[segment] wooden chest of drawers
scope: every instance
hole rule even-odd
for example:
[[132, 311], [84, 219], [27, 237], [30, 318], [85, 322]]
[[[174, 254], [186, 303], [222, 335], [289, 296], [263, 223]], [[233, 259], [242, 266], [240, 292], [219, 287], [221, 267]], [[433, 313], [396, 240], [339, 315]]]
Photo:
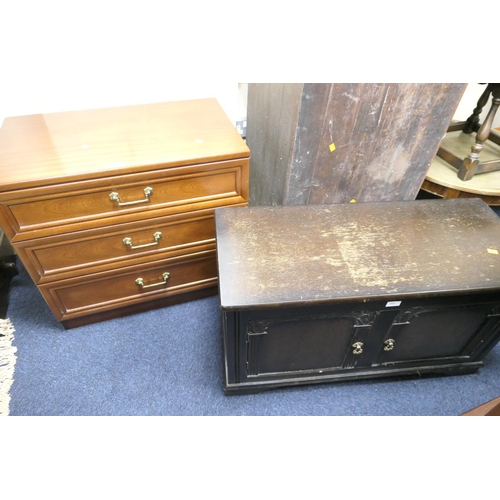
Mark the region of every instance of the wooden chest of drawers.
[[215, 99], [196, 100], [7, 118], [0, 130], [0, 224], [19, 257], [55, 315], [67, 328], [200, 297], [218, 292], [215, 250], [214, 208], [226, 206], [246, 206], [248, 201], [249, 150]]
[[402, 375], [471, 373], [482, 366], [484, 357], [500, 338], [500, 218], [480, 199], [455, 199], [317, 206], [222, 208], [215, 211], [220, 295], [226, 373], [225, 390], [228, 394], [249, 392], [283, 386]]

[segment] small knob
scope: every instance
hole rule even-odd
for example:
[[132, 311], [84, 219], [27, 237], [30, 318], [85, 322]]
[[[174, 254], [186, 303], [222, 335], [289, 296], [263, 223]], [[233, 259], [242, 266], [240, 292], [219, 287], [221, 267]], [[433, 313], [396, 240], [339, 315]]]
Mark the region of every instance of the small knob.
[[395, 342], [393, 339], [388, 339], [384, 341], [385, 346], [384, 349], [385, 351], [389, 351], [393, 350]]
[[353, 349], [354, 347], [353, 354], [361, 354], [363, 351], [362, 346], [363, 348], [363, 343], [361, 342], [357, 342], [352, 345]]

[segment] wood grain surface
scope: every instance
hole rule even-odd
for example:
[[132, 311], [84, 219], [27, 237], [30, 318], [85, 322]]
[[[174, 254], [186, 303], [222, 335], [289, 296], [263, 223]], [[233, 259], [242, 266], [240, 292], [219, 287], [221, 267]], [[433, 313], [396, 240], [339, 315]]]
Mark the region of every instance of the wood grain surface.
[[215, 99], [194, 100], [129, 106], [101, 109], [33, 115], [6, 118], [0, 130], [0, 192], [10, 189], [47, 184], [51, 179], [59, 183], [65, 180], [79, 180], [112, 172], [116, 174], [125, 173], [132, 167], [136, 171], [224, 160], [250, 156], [247, 147]]
[[[72, 235], [62, 235], [26, 241], [16, 245], [16, 251], [26, 267], [37, 283], [57, 280], [84, 274], [90, 270], [94, 272], [120, 268], [123, 264], [130, 266], [139, 263], [151, 262], [152, 259], [164, 258], [215, 248], [215, 231], [213, 210], [206, 210], [187, 215], [168, 217], [121, 225], [116, 228], [101, 228], [78, 232]], [[131, 246], [124, 242], [128, 237], [131, 241]], [[159, 240], [155, 241], [154, 234], [160, 234]]]
[[297, 305], [355, 299], [400, 297], [410, 294], [431, 294], [462, 293], [472, 290], [500, 288], [500, 219], [481, 199], [454, 199], [350, 204], [338, 204], [330, 206], [294, 206], [227, 208], [216, 209], [216, 234], [221, 302], [224, 307], [244, 307]]
[[0, 130], [0, 225], [57, 319], [69, 328], [211, 295], [217, 292], [217, 274], [214, 237], [215, 233], [213, 210], [217, 207], [247, 205], [248, 195], [249, 149], [215, 99], [196, 100], [7, 118]]
[[359, 202], [411, 200], [416, 198], [430, 164], [444, 135], [465, 88], [466, 84], [375, 84], [306, 83], [302, 84], [249, 84], [247, 142], [252, 152], [250, 178], [250, 205], [294, 205], [347, 203], [354, 199]]
[[[131, 306], [159, 298], [165, 298], [175, 295], [184, 294], [204, 288], [209, 288], [217, 284], [215, 255], [213, 250], [164, 260], [115, 271], [91, 274], [86, 279], [76, 278], [39, 285], [39, 289], [56, 316], [60, 320], [69, 320], [89, 313], [93, 314], [108, 311], [127, 305]], [[149, 288], [142, 288], [135, 282], [138, 277], [143, 278], [146, 286], [156, 285]], [[162, 276], [165, 271], [170, 275], [164, 284]]]

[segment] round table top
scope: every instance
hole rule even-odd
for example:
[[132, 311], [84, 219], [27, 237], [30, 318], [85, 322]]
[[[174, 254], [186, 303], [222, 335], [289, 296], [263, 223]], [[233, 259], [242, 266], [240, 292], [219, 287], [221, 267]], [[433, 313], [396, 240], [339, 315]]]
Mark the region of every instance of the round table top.
[[[492, 196], [500, 196], [500, 171], [491, 172], [483, 174], [475, 175], [470, 181], [463, 181], [458, 178], [456, 169], [442, 159], [436, 156], [432, 162], [426, 176], [426, 180], [448, 187], [471, 193]], [[475, 134], [465, 134], [458, 131], [448, 133], [443, 140], [441, 144], [448, 149], [457, 155], [464, 158], [470, 153], [471, 148], [475, 141]], [[481, 161], [486, 161], [500, 159], [500, 146], [489, 141], [485, 143], [480, 156]]]

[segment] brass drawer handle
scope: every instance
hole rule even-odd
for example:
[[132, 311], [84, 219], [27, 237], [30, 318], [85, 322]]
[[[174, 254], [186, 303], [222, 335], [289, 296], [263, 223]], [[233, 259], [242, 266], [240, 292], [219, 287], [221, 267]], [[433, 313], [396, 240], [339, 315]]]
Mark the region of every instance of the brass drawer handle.
[[155, 232], [153, 236], [154, 240], [156, 240], [151, 243], [143, 244], [134, 246], [132, 240], [133, 239], [129, 237], [123, 238], [123, 242], [125, 246], [130, 246], [131, 249], [138, 249], [159, 245], [159, 241], [162, 237], [162, 233], [160, 232]]
[[385, 351], [389, 351], [393, 350], [395, 342], [393, 339], [386, 339], [388, 340], [384, 341], [385, 346], [384, 349]]
[[149, 196], [153, 194], [153, 188], [149, 187], [145, 187], [144, 190], [145, 199], [138, 200], [129, 202], [122, 202], [121, 203], [119, 194], [116, 192], [112, 192], [109, 194], [109, 198], [113, 201], [117, 201], [119, 207], [134, 205], [142, 203], [146, 203], [150, 201]]
[[168, 280], [170, 275], [169, 272], [164, 272], [162, 275], [163, 279], [164, 280], [160, 282], [147, 285], [144, 285], [144, 279], [140, 277], [135, 280], [136, 284], [140, 286], [143, 289], [159, 286], [166, 284]]
[[363, 348], [363, 343], [361, 342], [357, 342], [352, 345], [353, 349], [354, 347], [353, 354], [361, 354], [363, 351], [362, 346]]

